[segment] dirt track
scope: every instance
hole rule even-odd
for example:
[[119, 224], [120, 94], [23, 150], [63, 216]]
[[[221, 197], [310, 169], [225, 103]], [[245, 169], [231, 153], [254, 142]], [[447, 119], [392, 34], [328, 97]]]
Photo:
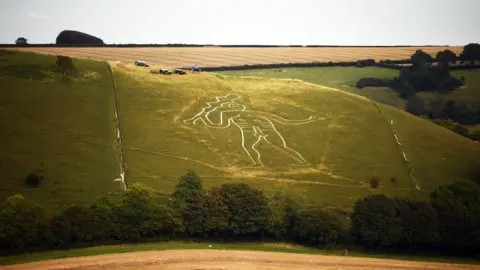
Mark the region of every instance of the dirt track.
[[281, 253], [246, 251], [202, 250], [173, 250], [169, 251], [158, 251], [116, 254], [74, 258], [53, 260], [2, 267], [1, 269], [31, 270], [56, 269], [133, 269], [137, 270], [146, 269], [191, 269], [202, 270], [237, 269], [272, 269], [389, 269], [480, 269], [480, 266], [406, 261], [348, 257]]

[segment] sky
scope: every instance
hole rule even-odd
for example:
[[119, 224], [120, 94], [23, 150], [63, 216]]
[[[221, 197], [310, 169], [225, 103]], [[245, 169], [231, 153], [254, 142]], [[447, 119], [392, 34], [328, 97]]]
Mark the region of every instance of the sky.
[[99, 37], [107, 44], [131, 43], [146, 44], [155, 43], [221, 44], [304, 45], [463, 45], [473, 42], [480, 43], [480, 32], [478, 28], [480, 24], [480, 0], [274, 0], [119, 0], [0, 0], [0, 43], [13, 43], [19, 37], [26, 37], [29, 43], [55, 43], [56, 36], [63, 30], [76, 30]]

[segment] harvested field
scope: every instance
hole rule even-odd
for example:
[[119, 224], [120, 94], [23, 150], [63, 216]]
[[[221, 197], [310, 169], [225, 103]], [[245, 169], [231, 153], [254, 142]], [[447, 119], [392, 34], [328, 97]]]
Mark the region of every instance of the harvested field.
[[477, 266], [455, 264], [394, 260], [351, 257], [314, 255], [248, 251], [204, 250], [173, 250], [171, 251], [155, 251], [93, 256], [54, 260], [9, 266], [4, 267], [5, 270], [10, 269], [34, 270], [53, 269], [134, 269], [138, 270], [143, 269], [246, 269], [250, 270], [257, 269], [374, 269], [473, 269]]
[[455, 47], [333, 47], [289, 47], [267, 48], [236, 48], [214, 47], [153, 47], [131, 48], [105, 47], [58, 48], [52, 47], [34, 47], [18, 48], [12, 47], [7, 49], [58, 55], [63, 55], [80, 58], [87, 58], [97, 60], [106, 60], [128, 62], [139, 60], [146, 61], [151, 64], [166, 67], [188, 67], [196, 63], [202, 67], [229, 66], [252, 64], [268, 64], [302, 62], [352, 61], [366, 59], [383, 60], [387, 59], [396, 60], [409, 58], [416, 50], [421, 49], [434, 56], [438, 51], [449, 49], [458, 54], [463, 50], [461, 46]]

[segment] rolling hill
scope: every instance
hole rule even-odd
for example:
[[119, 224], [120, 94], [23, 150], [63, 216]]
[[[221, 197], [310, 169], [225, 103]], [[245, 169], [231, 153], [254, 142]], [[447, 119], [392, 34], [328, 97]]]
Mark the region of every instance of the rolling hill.
[[[119, 184], [111, 181], [118, 176], [119, 167], [114, 151], [115, 127], [113, 119], [113, 97], [112, 86], [107, 64], [99, 62], [83, 60], [74, 60], [75, 65], [81, 75], [69, 78], [56, 72], [51, 67], [55, 65], [56, 57], [33, 54], [0, 51], [0, 148], [0, 195], [2, 199], [13, 194], [20, 193], [33, 201], [41, 202], [46, 206], [60, 206], [75, 203], [89, 202], [93, 198], [107, 193], [121, 190]], [[33, 188], [26, 185], [24, 181], [25, 177], [36, 170], [43, 170], [44, 178], [39, 187]]]
[[[450, 182], [457, 178], [470, 177], [480, 162], [480, 145], [425, 120], [385, 105], [376, 106], [368, 99], [328, 87], [324, 87], [297, 80], [250, 77], [230, 77], [205, 73], [182, 76], [165, 76], [149, 74], [148, 69], [139, 69], [132, 65], [114, 64], [117, 85], [120, 114], [123, 122], [127, 162], [128, 182], [140, 181], [165, 192], [171, 191], [175, 184], [175, 179], [189, 167], [198, 171], [207, 187], [230, 181], [243, 181], [272, 193], [283, 192], [309, 203], [350, 205], [359, 197], [376, 192], [381, 192], [391, 195], [424, 197], [438, 185]], [[422, 190], [416, 190], [400, 148], [392, 131], [397, 134], [410, 161], [415, 169], [415, 176]], [[370, 189], [369, 180], [374, 174], [381, 179], [381, 188], [377, 191]], [[300, 159], [299, 153], [309, 166], [297, 166]], [[270, 132], [272, 124], [284, 140]], [[293, 123], [284, 119], [305, 121]], [[264, 118], [270, 119], [270, 123], [262, 122]]]
[[[365, 67], [361, 68], [353, 67], [310, 67], [308, 68], [293, 68], [261, 69], [226, 71], [216, 73], [233, 76], [256, 76], [272, 78], [288, 78], [297, 79], [316, 84], [337, 88], [352, 93], [366, 97], [372, 100], [404, 110], [406, 105], [406, 101], [400, 98], [398, 94], [393, 90], [387, 87], [365, 87], [361, 89], [356, 88], [355, 85], [361, 78], [373, 77], [385, 79], [392, 79], [399, 76], [399, 70], [376, 67]], [[427, 104], [433, 100], [440, 98], [445, 100], [450, 99], [460, 103], [464, 103], [480, 109], [480, 70], [475, 69], [471, 70], [452, 70], [451, 75], [459, 79], [464, 77], [467, 84], [449, 93], [427, 92], [420, 92], [416, 95], [423, 100]], [[480, 125], [466, 126], [464, 126], [472, 131], [480, 129]]]
[[[112, 63], [117, 90], [118, 110], [121, 121], [127, 172], [127, 184], [141, 181], [166, 195], [172, 191], [180, 175], [190, 168], [198, 171], [206, 188], [232, 181], [242, 181], [264, 190], [270, 195], [276, 192], [288, 194], [304, 204], [312, 203], [326, 206], [349, 207], [360, 197], [379, 192], [387, 195], [425, 198], [436, 186], [461, 178], [471, 177], [480, 163], [480, 145], [425, 120], [388, 106], [374, 103], [368, 99], [330, 87], [317, 85], [298, 80], [251, 77], [233, 77], [207, 73], [168, 76], [149, 73], [149, 69], [136, 67], [130, 64]], [[14, 193], [25, 193], [39, 201], [60, 204], [86, 201], [105, 193], [120, 190], [120, 186], [112, 181], [118, 174], [118, 164], [114, 149], [115, 134], [112, 83], [105, 63], [82, 60], [74, 60], [82, 75], [68, 82], [46, 71], [55, 61], [55, 57], [21, 53], [2, 53], [1, 85], [0, 124], [10, 128], [1, 130], [1, 148], [9, 151], [2, 151], [0, 170], [2, 197]], [[45, 182], [35, 190], [26, 188], [22, 180], [29, 171], [38, 167], [42, 161], [44, 165]], [[378, 189], [371, 189], [369, 181], [375, 174], [381, 181]], [[402, 150], [415, 170], [415, 183], [409, 175], [410, 171]], [[41, 78], [29, 76], [40, 69]]]

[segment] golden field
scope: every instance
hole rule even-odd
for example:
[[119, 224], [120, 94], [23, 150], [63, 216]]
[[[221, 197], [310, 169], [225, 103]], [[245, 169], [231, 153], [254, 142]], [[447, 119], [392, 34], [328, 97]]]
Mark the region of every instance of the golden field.
[[13, 47], [7, 49], [47, 54], [60, 55], [97, 60], [105, 60], [127, 62], [133, 62], [137, 60], [145, 61], [152, 65], [168, 67], [187, 67], [197, 64], [204, 67], [245, 65], [250, 64], [266, 64], [303, 62], [354, 61], [364, 59], [384, 60], [389, 59], [393, 60], [406, 59], [417, 50], [421, 49], [434, 56], [438, 51], [449, 49], [459, 55], [463, 47], [457, 46], [455, 47], [283, 47], [261, 48], [248, 48], [244, 47], [236, 48], [214, 47], [138, 47], [134, 48], [104, 47], [30, 47], [19, 48]]

